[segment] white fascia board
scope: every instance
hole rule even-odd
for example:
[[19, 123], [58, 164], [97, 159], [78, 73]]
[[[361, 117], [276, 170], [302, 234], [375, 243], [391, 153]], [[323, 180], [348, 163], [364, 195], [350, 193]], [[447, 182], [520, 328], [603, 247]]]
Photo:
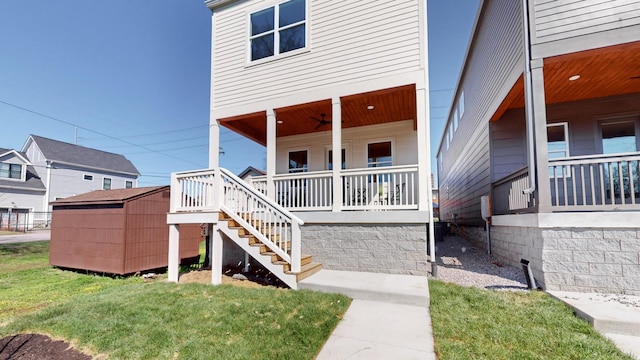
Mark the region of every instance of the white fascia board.
[[238, 0], [207, 0], [203, 3], [212, 11], [213, 11], [219, 8], [237, 1]]
[[6, 152], [1, 154], [0, 153], [0, 158], [12, 153], [17, 157], [23, 161], [25, 165], [32, 165], [28, 159], [20, 154], [18, 151], [14, 150], [10, 150]]
[[38, 192], [44, 192], [47, 190], [43, 189], [40, 189], [28, 188], [16, 186], [10, 186], [2, 185], [1, 184], [0, 189], [6, 189], [23, 191]]

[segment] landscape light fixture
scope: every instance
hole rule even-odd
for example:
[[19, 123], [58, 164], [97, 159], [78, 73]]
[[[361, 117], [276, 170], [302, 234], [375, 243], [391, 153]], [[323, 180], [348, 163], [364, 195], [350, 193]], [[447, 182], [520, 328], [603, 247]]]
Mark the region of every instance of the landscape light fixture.
[[569, 80], [570, 81], [574, 81], [579, 79], [580, 77], [580, 75], [574, 75], [570, 77]]
[[374, 106], [372, 105], [370, 105], [368, 106], [367, 107], [368, 110], [373, 110], [374, 108]]

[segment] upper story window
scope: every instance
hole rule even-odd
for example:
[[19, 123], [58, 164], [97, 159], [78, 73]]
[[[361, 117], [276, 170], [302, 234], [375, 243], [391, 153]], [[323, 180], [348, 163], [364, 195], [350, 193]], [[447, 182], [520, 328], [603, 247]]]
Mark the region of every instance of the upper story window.
[[0, 178], [21, 179], [22, 175], [22, 165], [20, 164], [0, 163]]
[[297, 151], [289, 152], [289, 173], [293, 173], [304, 172], [308, 171], [308, 158], [306, 149], [301, 151]]
[[84, 176], [83, 174], [83, 179], [87, 181], [93, 181], [93, 175], [89, 175], [85, 174]]
[[306, 47], [306, 0], [290, 0], [268, 8], [250, 14], [250, 60], [253, 61], [285, 53], [294, 50]]
[[133, 182], [131, 181], [125, 181], [125, 188], [130, 189], [128, 188], [133, 188]]
[[105, 178], [107, 177], [103, 178], [103, 190], [107, 190], [111, 189], [111, 178]]

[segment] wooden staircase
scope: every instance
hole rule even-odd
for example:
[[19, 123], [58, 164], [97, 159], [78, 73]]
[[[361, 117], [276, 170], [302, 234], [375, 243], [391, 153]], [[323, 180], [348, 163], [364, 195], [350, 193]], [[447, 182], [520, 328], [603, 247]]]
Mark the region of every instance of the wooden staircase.
[[[298, 288], [291, 282], [297, 282], [314, 274], [322, 269], [322, 264], [317, 262], [313, 262], [312, 255], [301, 255], [301, 271], [297, 273], [291, 272], [291, 264], [286, 261], [279, 255], [272, 251], [247, 229], [221, 210], [219, 213], [219, 227], [226, 235], [237, 243], [242, 249], [248, 250], [247, 246], [255, 251], [247, 251], [251, 256], [292, 288]], [[270, 237], [272, 240], [279, 239], [279, 235], [270, 233], [271, 229], [267, 223], [266, 226], [261, 226]], [[290, 250], [290, 243], [286, 243], [286, 251]]]

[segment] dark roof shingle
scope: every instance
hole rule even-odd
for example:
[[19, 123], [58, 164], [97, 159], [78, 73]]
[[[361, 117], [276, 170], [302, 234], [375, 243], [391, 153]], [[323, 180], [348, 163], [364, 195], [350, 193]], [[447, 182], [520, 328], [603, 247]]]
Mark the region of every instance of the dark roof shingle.
[[31, 135], [31, 137], [47, 160], [56, 161], [82, 166], [136, 175], [141, 175], [132, 163], [122, 155], [107, 152], [42, 137], [35, 135]]

